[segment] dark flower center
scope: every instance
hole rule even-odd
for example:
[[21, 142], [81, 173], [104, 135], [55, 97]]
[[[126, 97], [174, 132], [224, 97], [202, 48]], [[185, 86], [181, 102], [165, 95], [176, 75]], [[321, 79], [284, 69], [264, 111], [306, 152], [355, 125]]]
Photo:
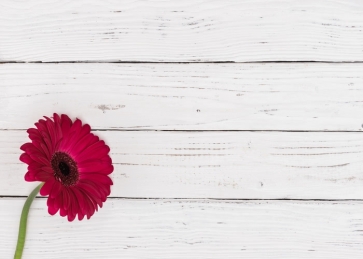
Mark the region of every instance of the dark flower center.
[[65, 176], [69, 175], [70, 171], [70, 169], [68, 165], [64, 162], [60, 162], [58, 165], [59, 169], [64, 176]]
[[64, 152], [55, 152], [52, 157], [51, 161], [51, 165], [54, 172], [54, 177], [65, 186], [72, 186], [74, 185], [78, 182], [79, 178], [79, 174], [76, 162], [75, 162], [71, 156]]

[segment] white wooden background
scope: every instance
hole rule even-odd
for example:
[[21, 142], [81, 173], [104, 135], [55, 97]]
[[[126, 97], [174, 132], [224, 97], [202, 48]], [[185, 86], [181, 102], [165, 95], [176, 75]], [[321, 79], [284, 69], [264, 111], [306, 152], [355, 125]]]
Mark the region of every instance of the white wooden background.
[[70, 223], [62, 217], [48, 215], [45, 198], [37, 198], [31, 210], [24, 259], [47, 258], [129, 258], [133, 259], [216, 258], [363, 258], [363, 2], [359, 0], [186, 0], [182, 1], [106, 0], [0, 0], [0, 258], [12, 258], [15, 247], [19, 217], [26, 196], [37, 184], [23, 181], [26, 166], [19, 161], [20, 145], [27, 141], [26, 129], [42, 116], [57, 112], [80, 118], [89, 124], [110, 146], [115, 169], [111, 196], [100, 211], [90, 220]]

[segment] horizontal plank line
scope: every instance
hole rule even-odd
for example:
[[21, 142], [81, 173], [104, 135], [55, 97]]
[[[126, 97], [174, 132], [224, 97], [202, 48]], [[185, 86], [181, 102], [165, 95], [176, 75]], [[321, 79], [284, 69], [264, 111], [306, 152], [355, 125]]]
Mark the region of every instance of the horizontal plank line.
[[173, 64], [224, 64], [228, 63], [237, 64], [252, 64], [275, 63], [313, 63], [336, 64], [348, 64], [355, 63], [362, 64], [363, 62], [359, 60], [355, 61], [317, 61], [313, 60], [293, 61], [275, 60], [277, 61], [243, 61], [239, 62], [233, 61], [187, 61], [183, 62], [167, 61], [115, 61], [101, 60], [89, 61], [85, 60], [75, 61], [72, 60], [68, 61], [10, 61], [1, 61], [0, 59], [0, 64], [12, 64], [16, 63], [23, 64], [29, 64], [33, 63], [40, 64], [71, 64], [75, 63], [80, 64], [78, 63], [95, 64], [101, 63], [110, 64], [108, 63], [115, 64]]
[[[183, 130], [281, 130], [362, 131], [362, 119], [358, 115], [363, 113], [362, 101], [359, 94], [362, 90], [360, 86], [363, 72], [363, 64], [276, 63], [272, 64], [186, 64], [182, 65], [162, 64], [84, 64], [8, 64], [0, 65], [0, 91], [6, 94], [0, 104], [0, 129], [23, 129], [33, 125], [46, 110], [61, 112], [84, 119], [95, 129], [144, 129]], [[25, 115], [24, 110], [30, 104], [33, 112]]]
[[[321, 130], [171, 130], [165, 129], [167, 130], [157, 129], [93, 129], [90, 131], [95, 132], [107, 131], [114, 132], [122, 131], [127, 132], [281, 132], [302, 133], [320, 133], [318, 132], [325, 133], [363, 133], [363, 131], [361, 130], [347, 130], [343, 131], [331, 130], [325, 130], [327, 131]], [[0, 131], [27, 131], [27, 129], [1, 129], [0, 127]]]
[[[202, 133], [174, 132], [107, 132], [96, 132], [110, 147], [110, 153], [115, 169], [112, 175], [113, 184], [112, 197], [139, 197], [156, 198], [160, 197], [179, 198], [202, 198], [277, 199], [363, 199], [362, 186], [363, 179], [360, 173], [363, 166], [361, 155], [363, 151], [362, 133], [284, 133], [272, 132], [268, 133], [248, 132], [241, 133], [233, 132]], [[23, 180], [23, 175], [26, 171], [26, 165], [18, 161], [21, 153], [19, 148], [26, 140], [27, 133], [18, 131], [2, 131], [0, 135], [2, 161], [0, 165], [0, 171], [6, 181], [0, 182], [0, 195], [28, 196], [37, 183], [28, 183]]]
[[[125, 200], [201, 200], [228, 201], [306, 201], [321, 202], [325, 202], [356, 201], [363, 201], [363, 199], [293, 199], [285, 198], [269, 199], [249, 198], [245, 199], [241, 198], [187, 198], [181, 197], [177, 198], [159, 197], [148, 198], [146, 197], [108, 197], [108, 199], [113, 199], [118, 200], [116, 199]], [[13, 195], [0, 195], [0, 198], [26, 198], [29, 196], [25, 196], [19, 195], [21, 196]], [[36, 198], [46, 199], [47, 197], [37, 196]]]

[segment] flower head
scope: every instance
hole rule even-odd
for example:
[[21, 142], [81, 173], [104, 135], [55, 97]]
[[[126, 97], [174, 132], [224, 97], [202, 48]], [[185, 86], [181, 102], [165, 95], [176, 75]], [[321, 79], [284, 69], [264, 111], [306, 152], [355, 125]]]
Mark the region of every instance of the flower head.
[[113, 171], [112, 160], [108, 154], [110, 150], [108, 146], [96, 136], [90, 132], [91, 128], [88, 124], [83, 124], [78, 118], [74, 122], [66, 115], [53, 114], [53, 119], [46, 117], [35, 123], [36, 128], [31, 128], [27, 130], [32, 143], [26, 143], [21, 146], [21, 150], [25, 152], [20, 156], [20, 160], [28, 165], [28, 171], [25, 175], [25, 181], [40, 181], [45, 182], [40, 191], [41, 196], [45, 196], [49, 195], [47, 201], [48, 211], [51, 215], [55, 215], [59, 211], [61, 216], [67, 216], [69, 221], [73, 221], [78, 214], [78, 220], [82, 220], [85, 216], [89, 219], [102, 205], [110, 194], [110, 187], [113, 183], [109, 176]]

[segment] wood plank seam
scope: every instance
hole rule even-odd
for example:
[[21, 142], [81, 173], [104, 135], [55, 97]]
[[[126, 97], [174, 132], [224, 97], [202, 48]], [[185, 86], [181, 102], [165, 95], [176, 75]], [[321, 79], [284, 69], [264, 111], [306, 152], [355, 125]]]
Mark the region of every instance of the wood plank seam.
[[[107, 200], [124, 201], [133, 201], [131, 200], [140, 201], [155, 201], [166, 202], [170, 201], [181, 202], [203, 202], [201, 203], [210, 202], [227, 202], [225, 203], [231, 202], [231, 203], [235, 202], [239, 203], [250, 202], [267, 202], [272, 201], [285, 203], [294, 202], [313, 202], [320, 203], [320, 202], [328, 204], [332, 202], [363, 202], [363, 199], [237, 199], [229, 198], [225, 199], [221, 198], [157, 198], [153, 197], [153, 198], [129, 197], [108, 197]], [[0, 194], [0, 202], [2, 198], [3, 199], [23, 199], [29, 196], [16, 196], [12, 195], [2, 196]], [[36, 196], [35, 199], [43, 200], [48, 199], [48, 196]]]
[[312, 60], [300, 61], [279, 60], [267, 61], [247, 61], [243, 62], [229, 61], [197, 61], [193, 62], [189, 61], [181, 62], [175, 62], [169, 61], [171, 62], [155, 61], [109, 61], [105, 60], [93, 61], [72, 60], [68, 61], [13, 61], [9, 60], [9, 61], [0, 60], [0, 64], [83, 64], [81, 63], [88, 64], [105, 64], [103, 63], [112, 64], [170, 64], [227, 64], [251, 64], [282, 63], [296, 64], [297, 63], [310, 63], [333, 64], [362, 64], [363, 61], [316, 61]]

